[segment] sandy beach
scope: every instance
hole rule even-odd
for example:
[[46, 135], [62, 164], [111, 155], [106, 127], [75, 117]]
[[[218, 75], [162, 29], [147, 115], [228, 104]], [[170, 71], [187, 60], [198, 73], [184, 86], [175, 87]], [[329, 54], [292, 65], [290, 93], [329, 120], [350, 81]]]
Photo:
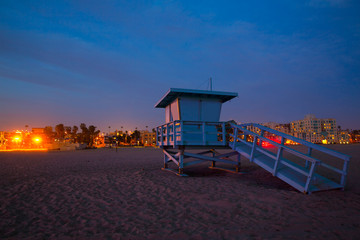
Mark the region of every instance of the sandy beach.
[[33, 152], [0, 152], [0, 238], [7, 239], [360, 239], [360, 145], [332, 145], [331, 148], [352, 156], [348, 178], [347, 189], [321, 192], [304, 195], [259, 167], [244, 160], [241, 167], [244, 174], [235, 174], [219, 170], [209, 169], [205, 163], [184, 170], [191, 177], [179, 177], [174, 174], [161, 170], [163, 156], [160, 149], [150, 148], [138, 148], [104, 149], [73, 151]]

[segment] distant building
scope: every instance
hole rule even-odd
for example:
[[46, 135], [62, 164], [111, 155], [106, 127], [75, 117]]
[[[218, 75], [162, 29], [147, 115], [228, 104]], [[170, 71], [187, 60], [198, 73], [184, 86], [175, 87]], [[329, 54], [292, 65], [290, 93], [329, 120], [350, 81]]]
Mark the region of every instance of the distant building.
[[[281, 123], [272, 122], [260, 123], [264, 126], [276, 130], [313, 143], [322, 144], [332, 144], [339, 143], [344, 144], [360, 142], [360, 131], [356, 130], [350, 134], [348, 131], [341, 131], [338, 129], [336, 119], [332, 118], [328, 118], [324, 119], [317, 118], [313, 115], [306, 115], [304, 119], [290, 122], [291, 123], [279, 124]], [[260, 135], [261, 133], [260, 129], [252, 125], [247, 127], [247, 129]], [[264, 136], [270, 138], [274, 137], [275, 135], [265, 131]], [[293, 141], [287, 140], [284, 144], [293, 144]]]
[[338, 142], [337, 135], [337, 129], [336, 120], [332, 118], [324, 119], [319, 119], [312, 115], [306, 115], [303, 120], [294, 121], [290, 123], [290, 130], [293, 136], [300, 138], [313, 143], [319, 143], [330, 144]]
[[331, 118], [329, 119], [321, 119], [321, 125], [322, 133], [324, 137], [324, 144], [326, 141], [329, 145], [330, 144], [338, 143], [338, 138], [337, 140], [338, 134], [337, 130], [338, 132], [336, 121], [336, 120]]
[[356, 131], [352, 131], [351, 136], [351, 140], [350, 138], [351, 143], [360, 143], [360, 135], [358, 131], [359, 130], [354, 130]]
[[338, 142], [341, 144], [349, 144], [350, 142], [351, 137], [349, 132], [344, 130], [340, 131], [338, 133]]
[[140, 140], [142, 144], [142, 145], [147, 146], [151, 146], [156, 145], [156, 132], [150, 132], [146, 130], [142, 130], [141, 132], [140, 130]]
[[290, 124], [283, 124], [272, 122], [269, 122], [265, 123], [260, 124], [262, 125], [272, 129], [276, 130], [280, 132], [282, 132], [286, 134], [291, 134], [290, 128]]

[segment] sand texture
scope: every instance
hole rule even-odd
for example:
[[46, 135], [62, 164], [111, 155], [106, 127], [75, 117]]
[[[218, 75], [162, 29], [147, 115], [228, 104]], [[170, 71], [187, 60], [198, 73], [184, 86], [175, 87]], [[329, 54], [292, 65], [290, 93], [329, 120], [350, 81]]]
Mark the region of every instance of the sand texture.
[[346, 191], [338, 190], [314, 193], [309, 195], [301, 193], [257, 166], [244, 161], [241, 168], [247, 174], [236, 174], [208, 168], [206, 163], [186, 169], [190, 177], [179, 177], [169, 172], [161, 170], [163, 155], [160, 149], [148, 148], [127, 148], [117, 150], [105, 149], [74, 151], [18, 153], [14, 152], [0, 153], [0, 238], [9, 239], [360, 239], [360, 145], [337, 146], [331, 147], [352, 156]]

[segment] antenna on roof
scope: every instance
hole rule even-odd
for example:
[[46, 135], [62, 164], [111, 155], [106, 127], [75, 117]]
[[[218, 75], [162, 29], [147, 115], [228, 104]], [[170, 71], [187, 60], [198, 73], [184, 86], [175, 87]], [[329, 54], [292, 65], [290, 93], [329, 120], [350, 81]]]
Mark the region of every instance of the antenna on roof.
[[211, 92], [212, 90], [212, 78], [210, 77], [209, 82], [209, 86]]

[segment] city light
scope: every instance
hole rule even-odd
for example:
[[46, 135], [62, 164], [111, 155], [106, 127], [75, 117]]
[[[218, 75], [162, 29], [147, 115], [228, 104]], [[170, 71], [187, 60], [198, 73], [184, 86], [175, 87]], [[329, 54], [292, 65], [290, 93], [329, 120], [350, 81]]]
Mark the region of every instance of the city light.
[[40, 137], [37, 137], [33, 138], [33, 140], [35, 143], [39, 143], [43, 141], [42, 140]]
[[16, 136], [13, 138], [13, 142], [19, 143], [19, 141], [20, 143], [22, 139], [20, 138], [22, 137]]

